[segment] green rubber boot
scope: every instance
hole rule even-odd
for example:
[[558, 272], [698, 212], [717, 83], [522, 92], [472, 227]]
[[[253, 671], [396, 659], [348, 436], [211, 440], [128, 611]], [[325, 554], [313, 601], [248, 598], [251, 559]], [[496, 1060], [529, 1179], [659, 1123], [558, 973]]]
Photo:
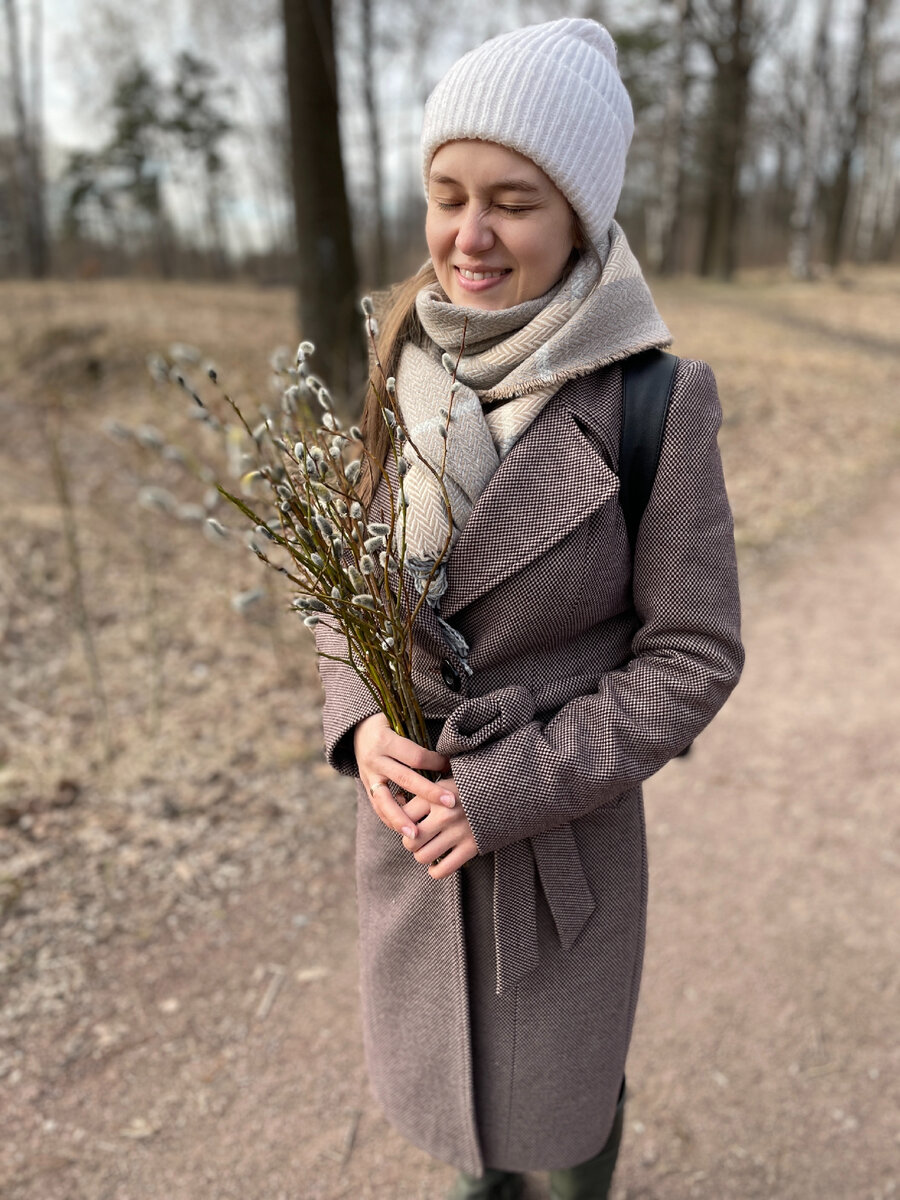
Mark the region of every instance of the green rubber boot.
[[570, 1169], [549, 1172], [550, 1192], [551, 1200], [607, 1200], [620, 1147], [624, 1122], [625, 1084], [623, 1079], [612, 1128], [606, 1143], [595, 1157]]
[[447, 1200], [519, 1200], [523, 1193], [524, 1180], [520, 1174], [495, 1169], [487, 1169], [480, 1178], [460, 1172]]

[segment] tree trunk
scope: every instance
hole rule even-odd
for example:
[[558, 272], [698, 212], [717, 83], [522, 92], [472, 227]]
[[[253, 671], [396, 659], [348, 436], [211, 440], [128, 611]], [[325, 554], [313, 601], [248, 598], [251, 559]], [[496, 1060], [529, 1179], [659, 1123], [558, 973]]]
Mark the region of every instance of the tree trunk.
[[676, 18], [672, 65], [667, 86], [658, 201], [652, 225], [653, 237], [648, 236], [648, 260], [652, 269], [667, 275], [675, 274], [682, 267], [681, 252], [683, 205], [685, 182], [684, 110], [687, 81], [688, 28], [691, 17], [691, 0], [676, 0]]
[[788, 259], [791, 274], [795, 279], [806, 280], [812, 279], [811, 251], [819, 179], [818, 175], [826, 120], [828, 73], [828, 45], [832, 14], [832, 0], [822, 0], [820, 5], [806, 116], [802, 163], [796, 189], [794, 206], [791, 216], [792, 233]]
[[[27, 113], [22, 69], [20, 38], [16, 0], [5, 0], [9, 53], [10, 83], [14, 122], [15, 170], [20, 195], [24, 229], [24, 239], [29, 273], [34, 278], [44, 278], [48, 267], [48, 250], [40, 152], [41, 112], [32, 112], [30, 121]], [[41, 10], [37, 7], [35, 19], [39, 38]], [[40, 79], [35, 82], [35, 99], [40, 95]]]
[[829, 265], [834, 269], [840, 264], [844, 249], [846, 218], [849, 205], [853, 161], [858, 147], [865, 135], [868, 116], [869, 97], [868, 92], [868, 61], [874, 12], [879, 7], [879, 0], [863, 0], [860, 10], [856, 57], [852, 69], [852, 88], [850, 96], [848, 118], [844, 128], [840, 158], [831, 193], [826, 238], [826, 249]]
[[731, 0], [730, 34], [723, 43], [709, 46], [715, 61], [711, 114], [712, 126], [709, 148], [709, 183], [705, 208], [700, 275], [730, 280], [735, 268], [740, 201], [739, 194], [739, 177], [743, 144], [747, 123], [749, 92], [749, 79], [753, 61], [749, 28], [749, 0]]
[[387, 283], [388, 267], [388, 255], [384, 203], [383, 160], [380, 116], [378, 110], [375, 83], [376, 71], [372, 14], [372, 0], [361, 0], [361, 21], [363, 88], [363, 98], [369, 147], [371, 170], [371, 196], [374, 238], [373, 273], [373, 286], [382, 287]]
[[338, 397], [344, 397], [363, 378], [364, 364], [362, 322], [356, 312], [357, 275], [339, 136], [337, 80], [331, 0], [283, 0], [297, 251], [298, 312], [301, 336], [316, 344], [316, 369]]

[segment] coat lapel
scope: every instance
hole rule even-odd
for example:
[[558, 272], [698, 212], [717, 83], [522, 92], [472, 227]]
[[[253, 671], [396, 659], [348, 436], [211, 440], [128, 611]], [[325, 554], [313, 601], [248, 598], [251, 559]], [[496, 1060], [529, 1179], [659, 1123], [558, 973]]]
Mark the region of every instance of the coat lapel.
[[528, 564], [568, 534], [618, 492], [618, 478], [586, 435], [567, 401], [568, 385], [548, 404], [502, 462], [476, 504], [448, 559], [448, 588], [440, 607], [447, 618]]

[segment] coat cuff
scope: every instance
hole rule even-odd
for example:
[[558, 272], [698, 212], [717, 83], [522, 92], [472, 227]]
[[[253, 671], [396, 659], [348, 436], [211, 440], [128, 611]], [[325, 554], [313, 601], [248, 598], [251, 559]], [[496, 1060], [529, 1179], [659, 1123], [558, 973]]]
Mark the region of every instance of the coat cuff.
[[475, 751], [492, 742], [502, 739], [532, 720], [535, 713], [534, 696], [523, 686], [509, 686], [480, 697], [471, 698], [458, 705], [445, 721], [435, 751], [450, 758]]

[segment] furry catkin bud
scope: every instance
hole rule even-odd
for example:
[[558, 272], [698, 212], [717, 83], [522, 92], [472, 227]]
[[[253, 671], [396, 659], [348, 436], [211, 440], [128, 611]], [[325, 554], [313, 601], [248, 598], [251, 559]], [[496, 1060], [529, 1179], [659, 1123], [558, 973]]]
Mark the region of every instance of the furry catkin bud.
[[222, 538], [228, 538], [228, 531], [222, 523], [213, 517], [207, 517], [207, 527], [213, 531], [217, 535]]
[[176, 515], [180, 519], [186, 521], [194, 521], [199, 522], [205, 520], [206, 516], [206, 511], [202, 505], [187, 503], [178, 506]]
[[448, 352], [444, 352], [441, 359], [442, 365], [448, 374], [453, 374], [456, 369], [456, 360]]
[[390, 534], [390, 526], [382, 523], [371, 523], [369, 527], [370, 532], [373, 536], [385, 538]]
[[346, 479], [351, 486], [356, 484], [360, 476], [362, 466], [361, 461], [357, 459], [350, 462], [347, 466], [345, 472]]
[[396, 380], [394, 376], [391, 376], [386, 379], [385, 384], [389, 396], [394, 397], [396, 394]]
[[346, 569], [345, 573], [355, 593], [365, 591], [365, 580], [359, 571], [355, 566], [351, 565]]
[[365, 549], [368, 554], [374, 554], [384, 549], [386, 544], [384, 537], [377, 535], [367, 539], [363, 544]]
[[361, 520], [363, 516], [363, 510], [361, 505], [358, 501], [354, 501], [350, 507], [350, 516], [355, 520]]
[[352, 440], [362, 441], [362, 432], [360, 427], [356, 425], [350, 427], [349, 433]]
[[321, 619], [315, 614], [311, 614], [303, 618], [303, 624], [309, 628], [315, 628]]
[[360, 304], [363, 315], [367, 317], [371, 317], [374, 316], [374, 307], [372, 298], [367, 295], [361, 298]]
[[360, 559], [360, 569], [364, 575], [372, 575], [375, 571], [375, 562], [370, 554], [363, 554]]
[[138, 493], [137, 499], [140, 506], [147, 509], [154, 509], [171, 513], [177, 511], [177, 502], [174, 496], [164, 488], [149, 485], [141, 488]]
[[135, 435], [140, 444], [147, 448], [158, 450], [163, 448], [165, 444], [165, 440], [161, 432], [153, 426], [149, 425], [141, 425], [135, 431]]
[[256, 588], [235, 594], [231, 599], [231, 604], [234, 610], [241, 613], [264, 597], [265, 593], [263, 589]]
[[353, 606], [372, 611], [376, 611], [376, 604], [372, 596], [367, 593], [360, 593], [362, 594], [354, 595], [351, 602]]
[[402, 479], [408, 474], [410, 464], [406, 458], [400, 458], [397, 463], [397, 468], [398, 476]]

